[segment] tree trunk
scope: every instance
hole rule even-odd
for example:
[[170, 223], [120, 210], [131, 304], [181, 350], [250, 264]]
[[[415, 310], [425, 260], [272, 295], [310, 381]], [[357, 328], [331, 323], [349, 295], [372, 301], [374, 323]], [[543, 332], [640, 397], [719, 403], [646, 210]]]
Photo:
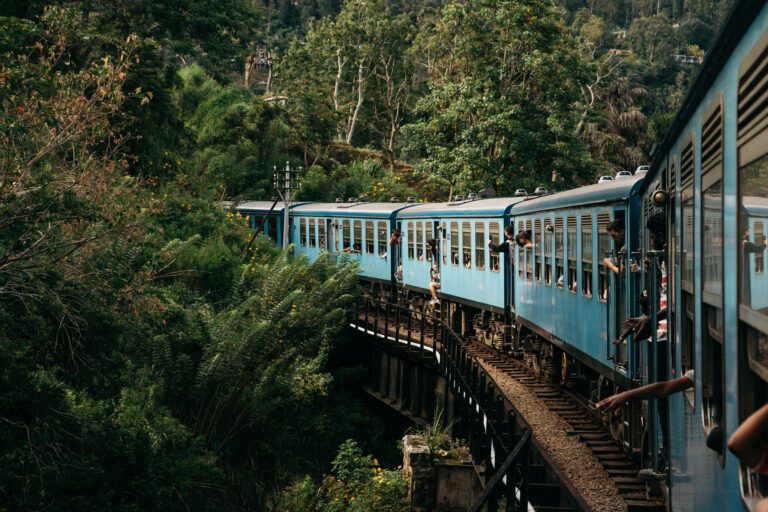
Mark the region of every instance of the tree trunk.
[[346, 137], [346, 143], [351, 143], [355, 128], [364, 99], [364, 62], [362, 58], [359, 62], [357, 84], [357, 103], [350, 119]]

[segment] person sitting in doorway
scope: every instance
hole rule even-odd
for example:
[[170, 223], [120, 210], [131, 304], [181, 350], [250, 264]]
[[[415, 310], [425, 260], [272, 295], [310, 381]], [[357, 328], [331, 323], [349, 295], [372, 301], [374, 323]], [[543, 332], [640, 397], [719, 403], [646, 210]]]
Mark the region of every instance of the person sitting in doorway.
[[440, 303], [437, 293], [437, 291], [440, 287], [440, 276], [439, 267], [436, 261], [430, 269], [430, 290], [432, 298], [429, 304], [435, 305]]

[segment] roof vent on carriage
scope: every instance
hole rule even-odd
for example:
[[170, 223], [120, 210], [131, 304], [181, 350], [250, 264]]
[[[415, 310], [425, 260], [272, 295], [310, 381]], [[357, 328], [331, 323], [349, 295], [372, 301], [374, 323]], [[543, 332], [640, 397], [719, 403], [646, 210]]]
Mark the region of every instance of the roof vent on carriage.
[[548, 190], [546, 187], [540, 186], [541, 187], [537, 187], [534, 192], [533, 195], [538, 195], [536, 196], [544, 195], [548, 194]]
[[496, 196], [495, 190], [492, 188], [487, 188], [479, 191], [478, 195], [482, 198], [484, 199], [495, 198]]
[[479, 197], [478, 195], [474, 193], [469, 193], [466, 199], [471, 201], [479, 199]]
[[416, 199], [412, 196], [408, 196], [406, 199], [406, 203], [415, 203], [416, 201]]
[[466, 198], [462, 195], [457, 195], [454, 197], [454, 201], [464, 201], [465, 199]]
[[397, 196], [393, 196], [390, 198], [390, 202], [395, 203], [401, 202]]
[[349, 197], [347, 200], [348, 203], [351, 203], [358, 202], [358, 198], [354, 197]]
[[514, 194], [514, 197], [524, 197], [528, 196], [528, 193], [526, 189], [520, 188], [516, 190]]
[[360, 197], [359, 200], [364, 203], [368, 203], [372, 201], [371, 200], [369, 196], [365, 195], [364, 195]]
[[338, 196], [335, 200], [336, 203], [342, 203], [344, 202], [343, 198], [339, 197]]

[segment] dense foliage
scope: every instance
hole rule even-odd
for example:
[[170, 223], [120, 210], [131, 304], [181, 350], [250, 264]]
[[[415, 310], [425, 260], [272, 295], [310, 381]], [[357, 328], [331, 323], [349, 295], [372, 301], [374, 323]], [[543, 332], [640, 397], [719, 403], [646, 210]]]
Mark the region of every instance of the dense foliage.
[[0, 461], [2, 510], [251, 510], [299, 505], [315, 510], [402, 508], [402, 482], [349, 442], [333, 457], [342, 441], [355, 437], [371, 452], [381, 432], [353, 398], [357, 371], [344, 367], [344, 319], [355, 285], [353, 264], [326, 256], [311, 264], [281, 252], [261, 237], [248, 248], [247, 220], [221, 210], [220, 200], [270, 199], [272, 168], [288, 163], [305, 168], [299, 199], [330, 201], [341, 198], [442, 200], [492, 185], [500, 193], [542, 184], [564, 188], [646, 162], [651, 145], [664, 134], [730, 2], [667, 0], [480, 0], [218, 1], [0, 0]]

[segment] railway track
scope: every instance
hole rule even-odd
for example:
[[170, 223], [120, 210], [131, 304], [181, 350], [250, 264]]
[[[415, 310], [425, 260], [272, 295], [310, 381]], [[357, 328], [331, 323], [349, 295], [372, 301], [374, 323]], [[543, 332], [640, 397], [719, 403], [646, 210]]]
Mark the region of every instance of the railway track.
[[661, 496], [649, 493], [646, 481], [637, 477], [639, 468], [612, 437], [601, 416], [576, 395], [541, 379], [528, 367], [518, 360], [500, 353], [494, 349], [478, 342], [469, 342], [468, 345], [473, 356], [480, 361], [522, 384], [569, 425], [568, 435], [574, 436], [587, 446], [614, 484], [625, 505], [627, 512], [664, 512], [666, 508]]

